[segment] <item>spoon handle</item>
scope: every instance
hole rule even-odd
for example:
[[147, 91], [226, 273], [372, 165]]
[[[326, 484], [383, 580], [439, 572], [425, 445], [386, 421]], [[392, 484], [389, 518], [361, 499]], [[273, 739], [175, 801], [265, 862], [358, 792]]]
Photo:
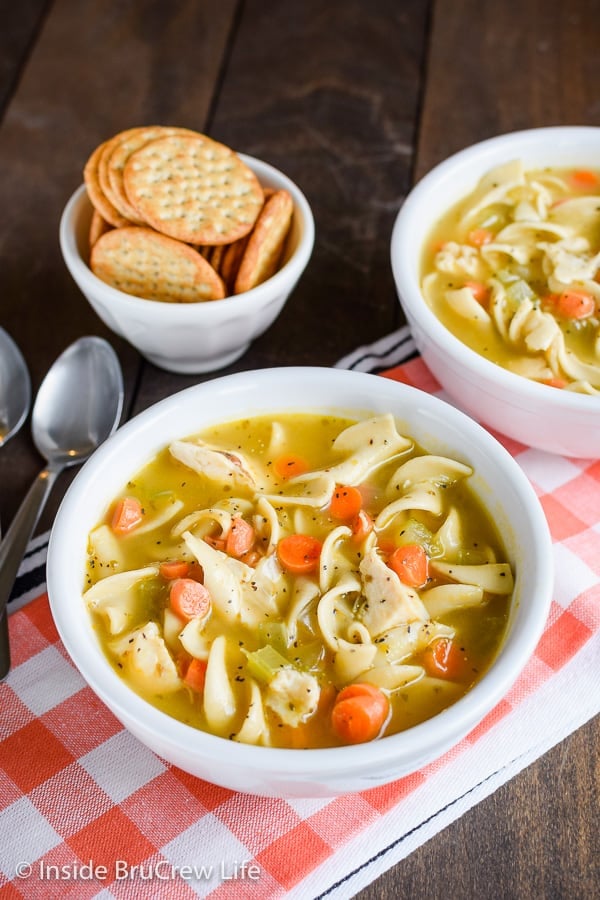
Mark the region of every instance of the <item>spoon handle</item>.
[[42, 511], [49, 493], [60, 470], [49, 467], [41, 471], [31, 486], [0, 545], [0, 616], [2, 616], [11, 593], [17, 573], [28, 543]]
[[10, 656], [10, 648], [8, 624], [8, 611], [6, 608], [0, 616], [0, 682], [4, 680], [9, 673], [11, 661]]

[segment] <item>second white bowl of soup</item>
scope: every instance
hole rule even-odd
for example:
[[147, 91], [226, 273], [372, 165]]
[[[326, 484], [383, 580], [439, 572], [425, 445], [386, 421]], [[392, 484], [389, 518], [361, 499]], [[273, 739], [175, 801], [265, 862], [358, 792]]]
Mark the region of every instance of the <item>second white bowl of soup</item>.
[[48, 587], [53, 615], [67, 650], [89, 684], [128, 729], [156, 753], [192, 774], [232, 789], [271, 796], [323, 796], [370, 788], [414, 771], [458, 742], [505, 694], [532, 653], [543, 627], [553, 586], [548, 528], [533, 489], [509, 454], [476, 423], [438, 399], [384, 378], [334, 370], [288, 368], [242, 373], [199, 385], [166, 399], [124, 426], [84, 467], [67, 493], [53, 529], [48, 556]]
[[391, 260], [398, 293], [416, 343], [430, 369], [454, 401], [480, 421], [524, 444], [573, 457], [594, 458], [600, 456], [600, 283], [600, 128], [559, 127], [536, 129], [499, 136], [463, 150], [431, 170], [410, 193], [397, 218], [392, 236]]

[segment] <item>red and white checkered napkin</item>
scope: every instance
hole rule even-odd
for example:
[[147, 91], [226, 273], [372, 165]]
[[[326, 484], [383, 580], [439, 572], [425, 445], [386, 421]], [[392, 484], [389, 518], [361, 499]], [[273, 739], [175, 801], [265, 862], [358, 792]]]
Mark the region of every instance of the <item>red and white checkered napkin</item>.
[[[0, 688], [0, 898], [23, 897], [183, 898], [209, 895], [214, 898], [349, 897], [597, 712], [600, 706], [597, 682], [600, 639], [600, 463], [560, 458], [504, 441], [534, 485], [552, 528], [557, 579], [548, 625], [533, 657], [506, 699], [458, 746], [426, 769], [388, 786], [330, 800], [286, 801], [245, 796], [205, 783], [165, 763], [130, 736], [88, 688], [70, 662], [58, 638], [45, 594], [12, 614], [10, 623], [14, 668]], [[432, 392], [442, 393], [419, 357], [385, 374]]]

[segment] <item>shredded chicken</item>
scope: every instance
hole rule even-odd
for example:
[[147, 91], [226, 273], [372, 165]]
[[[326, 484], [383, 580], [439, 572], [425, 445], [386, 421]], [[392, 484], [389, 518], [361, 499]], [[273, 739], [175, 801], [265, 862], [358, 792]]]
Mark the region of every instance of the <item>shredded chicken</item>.
[[368, 629], [373, 638], [389, 629], [399, 625], [417, 621], [424, 621], [428, 619], [428, 613], [416, 592], [402, 583], [397, 575], [383, 560], [375, 548], [368, 551], [360, 565], [360, 571], [365, 599], [361, 611], [361, 619]]
[[274, 677], [270, 683], [265, 696], [265, 705], [271, 708], [285, 724], [295, 727], [308, 719], [313, 715], [317, 708], [320, 692], [319, 683], [313, 675], [289, 667], [281, 669]]
[[158, 693], [169, 693], [180, 689], [182, 685], [176, 666], [167, 648], [158, 626], [155, 622], [150, 621], [112, 643], [111, 648], [121, 667], [125, 669], [134, 681], [145, 689]]
[[240, 453], [216, 449], [198, 441], [173, 441], [169, 448], [171, 455], [182, 463], [200, 474], [217, 481], [243, 483], [255, 488], [257, 480], [247, 459]]

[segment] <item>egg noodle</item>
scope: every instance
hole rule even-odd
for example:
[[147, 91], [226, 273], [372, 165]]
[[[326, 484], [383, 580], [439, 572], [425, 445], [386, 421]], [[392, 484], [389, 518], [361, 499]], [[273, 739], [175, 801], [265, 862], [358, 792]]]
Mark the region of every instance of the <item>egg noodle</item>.
[[513, 590], [513, 571], [494, 523], [468, 485], [473, 469], [459, 460], [426, 453], [398, 430], [393, 415], [383, 414], [355, 421], [317, 414], [289, 413], [222, 424], [192, 438], [173, 442], [128, 483], [90, 536], [85, 595], [107, 657], [132, 688], [168, 714], [221, 737], [258, 745], [305, 748], [357, 743], [400, 731], [431, 717], [463, 695], [488, 668], [503, 638]]
[[446, 327], [478, 353], [522, 376], [567, 390], [596, 395], [600, 392], [600, 179], [598, 172], [585, 170], [525, 170], [521, 161], [512, 161], [487, 172], [472, 193], [455, 206], [436, 226], [424, 259], [422, 287], [427, 302]]

